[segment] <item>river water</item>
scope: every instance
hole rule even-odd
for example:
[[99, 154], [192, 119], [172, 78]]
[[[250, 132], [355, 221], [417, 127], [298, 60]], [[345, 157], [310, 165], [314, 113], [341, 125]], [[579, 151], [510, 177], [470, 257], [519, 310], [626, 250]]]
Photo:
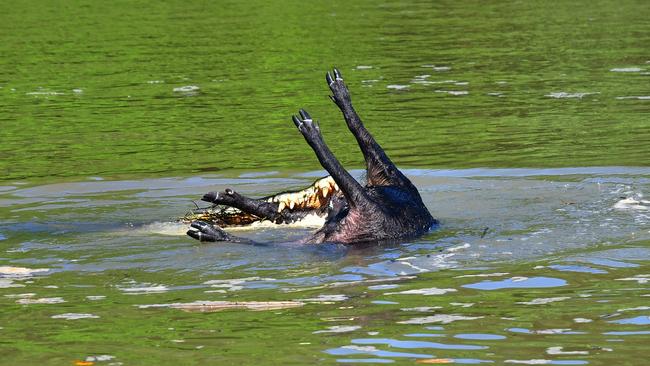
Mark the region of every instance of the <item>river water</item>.
[[[550, 6], [543, 2], [330, 2], [321, 4], [245, 2], [84, 3], [82, 1], [0, 3], [0, 305], [0, 363], [129, 365], [148, 364], [398, 364], [441, 363], [645, 365], [650, 334], [650, 131], [648, 127], [650, 58], [647, 2], [565, 2]], [[361, 178], [362, 156], [334, 106], [328, 101], [323, 72], [335, 65], [341, 69], [361, 116], [382, 146], [418, 187], [428, 208], [443, 225], [423, 238], [397, 245], [360, 248], [335, 245], [301, 246], [294, 242], [319, 226], [317, 221], [287, 226], [260, 225], [235, 232], [269, 245], [201, 244], [183, 235], [188, 226], [176, 222], [204, 192], [232, 187], [247, 195], [262, 196], [307, 185], [324, 173], [288, 117], [302, 106], [320, 120], [325, 139], [345, 166]]]

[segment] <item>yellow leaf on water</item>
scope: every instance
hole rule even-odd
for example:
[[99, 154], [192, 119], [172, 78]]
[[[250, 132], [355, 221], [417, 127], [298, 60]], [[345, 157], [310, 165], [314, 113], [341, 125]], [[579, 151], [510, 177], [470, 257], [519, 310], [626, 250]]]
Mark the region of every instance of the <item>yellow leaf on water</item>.
[[88, 361], [75, 360], [74, 364], [76, 365], [74, 366], [90, 366], [94, 365], [94, 362]]

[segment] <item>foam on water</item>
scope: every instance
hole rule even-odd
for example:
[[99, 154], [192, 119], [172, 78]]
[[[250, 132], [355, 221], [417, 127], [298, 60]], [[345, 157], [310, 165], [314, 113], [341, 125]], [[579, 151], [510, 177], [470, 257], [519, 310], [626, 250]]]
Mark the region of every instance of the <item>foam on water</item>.
[[643, 69], [638, 67], [628, 67], [624, 68], [613, 68], [609, 70], [612, 72], [638, 72], [643, 71]]
[[599, 94], [598, 92], [579, 92], [575, 93], [561, 92], [555, 92], [545, 95], [545, 96], [558, 99], [570, 99], [572, 98], [581, 99], [586, 96], [592, 95]]
[[[263, 229], [267, 229], [280, 230], [290, 228], [318, 228], [322, 227], [325, 221], [325, 218], [311, 213], [301, 220], [291, 223], [279, 225], [267, 220], [255, 222], [251, 225], [236, 227], [238, 226], [230, 227], [226, 230], [230, 231], [253, 231]], [[134, 230], [140, 234], [153, 234], [175, 236], [184, 236], [190, 227], [189, 224], [178, 222], [156, 222], [144, 225]]]

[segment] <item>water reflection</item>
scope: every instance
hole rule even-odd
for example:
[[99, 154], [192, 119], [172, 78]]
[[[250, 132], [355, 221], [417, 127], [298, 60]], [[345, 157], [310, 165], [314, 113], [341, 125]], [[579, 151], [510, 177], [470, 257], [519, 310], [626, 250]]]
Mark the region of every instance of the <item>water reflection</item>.
[[499, 340], [506, 339], [506, 337], [501, 335], [491, 334], [487, 334], [476, 333], [472, 334], [458, 334], [453, 337], [461, 339], [478, 340]]
[[499, 281], [491, 281], [489, 280], [471, 284], [465, 285], [462, 287], [483, 290], [495, 290], [513, 288], [541, 288], [565, 286], [568, 282], [560, 278], [542, 277], [534, 277], [530, 278], [524, 277], [515, 277]]
[[610, 323], [623, 324], [644, 325], [650, 325], [650, 316], [638, 316], [638, 317], [622, 319], [617, 320], [609, 321]]
[[353, 339], [351, 343], [358, 344], [368, 344], [373, 345], [378, 344], [387, 345], [391, 347], [412, 349], [413, 348], [424, 348], [445, 349], [468, 350], [476, 350], [489, 348], [485, 346], [453, 344], [446, 344], [433, 342], [419, 341], [405, 341], [390, 339], [379, 339], [370, 338], [366, 339]]

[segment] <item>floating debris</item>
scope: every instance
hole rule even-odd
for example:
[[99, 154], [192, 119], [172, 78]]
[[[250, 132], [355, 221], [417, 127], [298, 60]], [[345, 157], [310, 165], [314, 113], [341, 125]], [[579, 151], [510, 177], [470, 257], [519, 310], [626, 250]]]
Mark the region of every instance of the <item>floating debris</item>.
[[39, 96], [48, 96], [63, 95], [66, 93], [51, 91], [39, 91], [35, 92], [27, 92], [26, 95]]
[[615, 209], [622, 210], [639, 210], [643, 211], [650, 210], [650, 201], [644, 200], [637, 200], [633, 198], [628, 197], [617, 202], [614, 206]]
[[613, 68], [608, 71], [615, 72], [639, 72], [644, 70], [638, 67], [628, 67], [626, 68]]
[[590, 353], [587, 351], [563, 351], [564, 347], [560, 346], [553, 346], [555, 347], [551, 347], [547, 348], [546, 353], [550, 355], [587, 355]]
[[37, 304], [55, 304], [67, 302], [62, 298], [60, 297], [53, 297], [51, 298], [41, 298], [37, 299], [31, 298], [25, 298], [19, 299], [15, 302], [18, 304], [24, 305]]
[[558, 99], [567, 99], [574, 98], [581, 99], [586, 96], [590, 95], [599, 94], [598, 92], [587, 92], [575, 93], [559, 92], [555, 92], [545, 95], [545, 96]]
[[453, 306], [457, 306], [465, 308], [471, 307], [475, 305], [475, 303], [465, 303], [453, 302], [448, 303]]
[[450, 91], [442, 90], [437, 90], [434, 92], [439, 93], [445, 93], [450, 95], [457, 96], [468, 95], [469, 93], [469, 91], [462, 91], [448, 90]]
[[36, 273], [40, 273], [49, 271], [49, 269], [43, 268], [32, 269], [23, 267], [0, 266], [0, 278], [15, 278], [28, 277]]
[[77, 366], [90, 366], [94, 365], [94, 362], [89, 361], [75, 360], [74, 365]]
[[449, 292], [457, 292], [457, 290], [452, 288], [438, 288], [432, 287], [434, 288], [429, 288], [417, 289], [407, 290], [399, 292], [392, 292], [384, 293], [384, 295], [408, 294], [422, 295], [426, 296], [437, 295], [441, 295], [445, 294]]
[[351, 325], [349, 326], [331, 326], [326, 330], [321, 330], [312, 332], [313, 334], [328, 333], [340, 333], [351, 332], [357, 330], [361, 328], [361, 326], [355, 325]]
[[51, 318], [56, 319], [76, 320], [81, 319], [88, 319], [101, 318], [98, 316], [93, 314], [85, 313], [66, 313], [62, 314], [51, 316]]
[[306, 303], [298, 301], [268, 301], [264, 302], [256, 301], [244, 301], [240, 302], [222, 301], [197, 301], [189, 303], [153, 304], [147, 305], [138, 305], [140, 309], [163, 307], [173, 308], [189, 312], [216, 312], [231, 309], [244, 309], [256, 311], [285, 309], [303, 306]]
[[185, 86], [173, 88], [173, 92], [175, 93], [182, 94], [186, 96], [192, 96], [196, 95], [200, 92], [200, 88], [198, 86], [194, 85], [187, 85], [189, 86]]
[[4, 295], [4, 297], [11, 298], [20, 298], [18, 299], [31, 298], [33, 297], [37, 294], [35, 293], [23, 293], [21, 294], [8, 294]]
[[336, 294], [332, 295], [319, 295], [315, 298], [299, 299], [297, 301], [305, 302], [326, 303], [338, 302], [347, 300], [349, 298], [345, 295], [341, 294]]
[[156, 293], [161, 293], [169, 291], [169, 288], [163, 285], [155, 285], [153, 286], [148, 286], [128, 288], [118, 288], [126, 294], [133, 295], [149, 294]]
[[464, 243], [464, 244], [448, 248], [446, 251], [449, 252], [455, 252], [459, 251], [463, 249], [469, 248], [472, 246], [468, 243]]
[[100, 295], [92, 295], [90, 296], [86, 296], [86, 299], [91, 301], [95, 301], [102, 300], [106, 298], [106, 296]]
[[397, 322], [400, 324], [424, 324], [435, 323], [448, 324], [455, 321], [464, 320], [474, 320], [483, 318], [483, 316], [473, 317], [469, 316], [438, 314], [438, 315], [429, 316], [425, 317], [414, 318], [404, 321]]
[[451, 70], [451, 67], [447, 66], [439, 66], [428, 64], [424, 65], [423, 65], [420, 67], [426, 68], [430, 68], [433, 70], [438, 72], [447, 71]]
[[616, 311], [620, 312], [633, 311], [650, 310], [650, 306], [640, 306], [639, 307], [631, 308], [627, 308], [619, 309]]
[[6, 279], [0, 278], [0, 288], [20, 287], [25, 287], [25, 285], [21, 284], [14, 283], [14, 281], [10, 279]]
[[222, 288], [228, 291], [237, 291], [243, 289], [245, 284], [249, 282], [258, 281], [275, 281], [274, 278], [248, 277], [246, 278], [226, 279], [210, 280], [202, 283], [208, 285], [213, 288]]
[[524, 302], [516, 302], [517, 304], [532, 305], [538, 305], [547, 304], [552, 302], [556, 302], [566, 300], [571, 298], [569, 297], [555, 297], [551, 298], [538, 298], [530, 301]]
[[115, 356], [109, 355], [99, 355], [95, 356], [90, 356], [86, 357], [85, 361], [90, 362], [102, 362], [109, 361], [115, 358]]
[[402, 90], [407, 89], [411, 86], [409, 85], [391, 84], [392, 85], [387, 85], [387, 88], [389, 89]]
[[593, 321], [592, 319], [584, 318], [574, 318], [573, 321], [577, 323], [589, 323]]
[[430, 306], [426, 307], [424, 306], [422, 307], [402, 308], [399, 310], [404, 311], [424, 312], [430, 312], [438, 309], [442, 309], [442, 306]]
[[515, 333], [534, 334], [546, 335], [565, 334], [585, 334], [585, 332], [573, 331], [572, 329], [568, 328], [545, 329], [535, 330], [531, 330], [524, 328], [508, 328], [507, 330]]
[[635, 281], [639, 284], [645, 284], [649, 282], [650, 282], [650, 274], [640, 274], [632, 277], [616, 279], [616, 280], [621, 281]]
[[616, 97], [617, 100], [633, 99], [642, 100], [650, 100], [650, 96], [624, 96], [626, 97], [620, 96], [622, 97]]

